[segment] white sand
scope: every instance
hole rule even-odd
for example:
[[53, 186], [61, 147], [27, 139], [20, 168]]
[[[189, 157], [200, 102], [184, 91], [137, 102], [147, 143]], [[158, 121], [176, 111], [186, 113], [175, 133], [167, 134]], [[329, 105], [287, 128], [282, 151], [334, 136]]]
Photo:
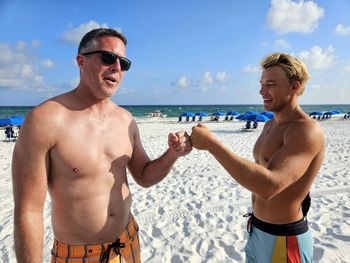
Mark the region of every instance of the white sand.
[[[137, 186], [130, 175], [129, 177], [130, 187], [133, 194], [132, 210], [140, 226], [142, 262], [167, 262], [171, 263], [182, 262], [245, 262], [244, 248], [247, 237], [246, 219], [241, 216], [251, 210], [250, 193], [235, 182], [219, 165], [214, 158], [204, 151], [193, 150], [191, 154], [178, 160], [168, 176], [159, 184], [147, 189]], [[350, 262], [350, 121], [339, 120], [321, 121], [327, 138], [327, 149], [324, 163], [312, 189], [312, 205], [308, 216], [314, 239], [314, 262]], [[11, 161], [14, 142], [5, 142], [0, 138], [0, 262], [15, 262], [13, 243], [13, 205], [11, 171]], [[184, 129], [190, 132], [194, 123], [179, 123], [174, 119], [167, 119], [160, 120], [150, 119], [146, 121], [138, 121], [144, 147], [151, 158], [155, 158], [164, 152], [167, 146], [167, 133]], [[207, 122], [208, 127], [229, 147], [241, 156], [252, 160], [252, 148], [261, 130], [250, 132], [241, 132], [244, 123], [222, 121], [218, 123]], [[50, 203], [48, 198], [45, 209], [45, 258], [44, 262], [48, 262], [53, 238], [50, 225]]]

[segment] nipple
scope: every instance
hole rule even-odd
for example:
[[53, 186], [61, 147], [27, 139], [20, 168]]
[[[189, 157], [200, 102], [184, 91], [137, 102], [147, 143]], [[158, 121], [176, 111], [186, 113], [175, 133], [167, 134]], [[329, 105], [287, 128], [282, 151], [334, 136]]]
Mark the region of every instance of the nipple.
[[72, 169], [74, 173], [77, 173], [79, 171], [78, 168], [75, 167]]

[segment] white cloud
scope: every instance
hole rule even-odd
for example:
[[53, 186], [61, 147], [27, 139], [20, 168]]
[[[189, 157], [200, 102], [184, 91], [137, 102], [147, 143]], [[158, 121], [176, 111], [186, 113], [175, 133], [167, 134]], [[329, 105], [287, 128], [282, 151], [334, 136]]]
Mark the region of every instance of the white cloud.
[[220, 82], [224, 82], [227, 78], [227, 76], [226, 71], [220, 71], [222, 72], [218, 72], [216, 76], [216, 79]]
[[211, 72], [210, 71], [206, 71], [205, 73], [204, 71], [204, 74], [201, 79], [200, 82], [205, 85], [205, 84], [209, 84], [213, 83], [213, 79], [211, 75]]
[[40, 47], [40, 43], [41, 44], [39, 40], [35, 39], [33, 40], [32, 41], [32, 47], [36, 47], [34, 48]]
[[17, 50], [20, 51], [24, 51], [24, 50], [26, 47], [26, 43], [23, 41], [18, 41], [16, 47]]
[[350, 74], [350, 65], [346, 66], [345, 65], [344, 70], [345, 72], [349, 72]]
[[76, 45], [79, 44], [79, 43], [81, 39], [85, 34], [93, 29], [98, 28], [108, 28], [108, 25], [104, 23], [105, 24], [100, 24], [93, 20], [90, 20], [90, 21], [84, 24], [80, 24], [78, 27], [72, 28], [68, 31], [63, 33], [61, 36], [62, 41], [63, 41], [67, 43]]
[[[35, 57], [30, 56], [25, 53], [24, 47], [26, 46], [25, 43], [21, 43], [12, 48], [8, 44], [0, 42], [0, 88], [20, 89], [41, 91], [47, 89], [48, 87], [45, 82], [43, 77], [38, 70], [39, 65]], [[17, 48], [20, 46], [20, 49]]]
[[335, 34], [342, 35], [350, 35], [350, 26], [347, 27], [342, 24], [338, 24], [335, 29], [334, 32]]
[[54, 66], [54, 64], [52, 60], [48, 59], [45, 60], [44, 59], [41, 63], [41, 66], [45, 68], [50, 68]]
[[248, 66], [244, 67], [242, 71], [246, 73], [260, 73], [261, 71], [261, 69], [259, 67], [250, 65], [246, 65]]
[[285, 40], [283, 39], [277, 39], [274, 43], [274, 48], [277, 49], [287, 49], [291, 48], [290, 44]]
[[318, 46], [313, 46], [310, 50], [306, 50], [298, 53], [297, 56], [298, 57], [309, 67], [313, 69], [320, 70], [326, 69], [330, 67], [332, 64], [334, 60], [334, 49], [332, 46], [328, 46], [325, 50]]
[[189, 82], [186, 76], [184, 76], [182, 77], [176, 81], [175, 81], [174, 85], [180, 88], [187, 88], [189, 86]]
[[324, 9], [318, 6], [315, 2], [311, 1], [299, 1], [298, 3], [291, 0], [271, 0], [271, 6], [268, 12], [267, 19], [268, 26], [273, 30], [280, 34], [284, 34], [289, 32], [310, 33], [315, 30], [318, 26], [319, 19], [323, 17], [324, 13]]

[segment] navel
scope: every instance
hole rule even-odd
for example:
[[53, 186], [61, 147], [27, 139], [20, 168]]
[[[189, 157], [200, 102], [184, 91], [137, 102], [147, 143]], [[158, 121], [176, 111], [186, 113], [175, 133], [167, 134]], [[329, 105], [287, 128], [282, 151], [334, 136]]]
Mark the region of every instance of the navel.
[[71, 170], [75, 173], [73, 174], [77, 174], [79, 171], [79, 169], [75, 167]]

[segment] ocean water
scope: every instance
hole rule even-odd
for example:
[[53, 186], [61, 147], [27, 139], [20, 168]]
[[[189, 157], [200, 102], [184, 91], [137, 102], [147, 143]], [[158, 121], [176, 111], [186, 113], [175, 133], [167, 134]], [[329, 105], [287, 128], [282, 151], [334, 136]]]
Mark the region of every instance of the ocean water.
[[[253, 111], [260, 112], [264, 111], [263, 105], [124, 105], [120, 105], [124, 108], [131, 112], [133, 116], [139, 118], [146, 117], [147, 113], [157, 111], [159, 111], [169, 117], [178, 117], [181, 113], [186, 112], [191, 112], [195, 113], [200, 112], [205, 112], [209, 114], [220, 111], [221, 112], [238, 111], [236, 112], [243, 113], [249, 111]], [[350, 104], [344, 105], [332, 105], [329, 104], [325, 105], [300, 105], [306, 113], [310, 113], [314, 111], [329, 111], [336, 110], [342, 113], [350, 112]], [[25, 117], [28, 112], [34, 107], [31, 106], [0, 106], [0, 118], [12, 116], [16, 116], [20, 115]]]

